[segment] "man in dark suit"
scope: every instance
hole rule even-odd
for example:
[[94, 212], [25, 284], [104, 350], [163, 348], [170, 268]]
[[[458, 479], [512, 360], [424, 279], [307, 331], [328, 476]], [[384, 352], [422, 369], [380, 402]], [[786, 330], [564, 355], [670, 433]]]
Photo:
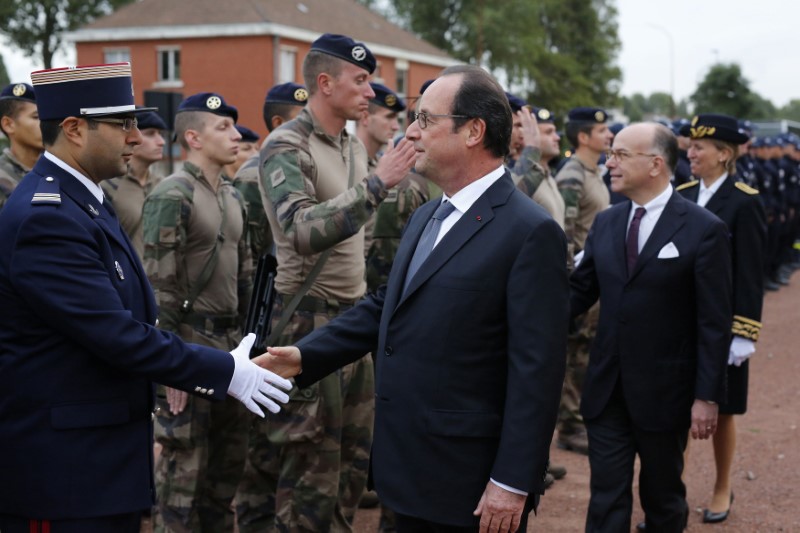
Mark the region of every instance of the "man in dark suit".
[[[566, 238], [557, 223], [515, 187], [503, 164], [511, 133], [511, 112], [502, 88], [484, 70], [470, 65], [448, 68], [422, 95], [420, 109], [405, 135], [417, 149], [416, 170], [442, 188], [445, 198], [424, 204], [412, 215], [400, 244], [387, 285], [330, 324], [304, 338], [296, 347], [270, 349], [276, 365], [282, 358], [289, 371], [297, 372], [302, 361], [302, 373], [295, 378], [299, 386], [309, 385], [340, 366], [373, 349], [377, 357], [375, 434], [371, 458], [372, 481], [383, 503], [398, 513], [397, 531], [511, 531], [524, 530], [528, 513], [541, 493], [564, 373], [567, 314]], [[435, 246], [426, 260], [420, 258], [427, 244]]]
[[586, 532], [630, 532], [632, 500], [631, 489], [635, 455], [640, 456], [640, 494], [648, 531], [675, 532], [684, 529], [688, 510], [681, 475], [689, 427], [693, 438], [707, 439], [716, 431], [717, 403], [725, 399], [725, 373], [731, 329], [731, 292], [730, 247], [725, 226], [719, 219], [673, 191], [669, 181], [677, 159], [677, 144], [673, 134], [662, 125], [650, 123], [628, 126], [617, 135], [607, 161], [613, 190], [631, 199], [598, 214], [589, 235], [583, 259], [571, 277], [571, 315], [581, 314], [600, 298], [601, 312], [597, 336], [590, 357], [581, 405], [588, 432], [591, 475], [591, 495], [586, 525]]
[[125, 174], [134, 147], [142, 142], [135, 115], [149, 109], [134, 109], [129, 63], [41, 71], [33, 73], [45, 152], [15, 191], [0, 214], [0, 374], [0, 433], [3, 443], [0, 459], [0, 529], [3, 533], [36, 532], [68, 533], [139, 532], [139, 516], [154, 504], [152, 418], [154, 403], [152, 379], [215, 401], [231, 394], [262, 417], [257, 401], [274, 412], [279, 408], [271, 399], [286, 402], [289, 397], [269, 384], [288, 388], [290, 383], [248, 361], [254, 335], [231, 353], [184, 343], [176, 336], [155, 328], [157, 310], [152, 291], [135, 251], [99, 185], [102, 180]]

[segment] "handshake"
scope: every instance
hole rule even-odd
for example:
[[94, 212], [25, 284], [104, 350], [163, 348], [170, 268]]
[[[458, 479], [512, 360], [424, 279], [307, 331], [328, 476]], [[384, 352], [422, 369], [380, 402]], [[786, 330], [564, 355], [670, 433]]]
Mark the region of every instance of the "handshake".
[[256, 337], [254, 333], [249, 333], [241, 342], [237, 348], [230, 352], [233, 357], [235, 366], [232, 378], [227, 393], [242, 402], [250, 411], [263, 418], [264, 414], [259, 405], [266, 407], [271, 413], [276, 413], [281, 409], [277, 402], [285, 404], [290, 399], [286, 392], [292, 389], [292, 383], [285, 378], [293, 377], [301, 372], [300, 351], [294, 347], [268, 348], [268, 352], [251, 360], [249, 356]]

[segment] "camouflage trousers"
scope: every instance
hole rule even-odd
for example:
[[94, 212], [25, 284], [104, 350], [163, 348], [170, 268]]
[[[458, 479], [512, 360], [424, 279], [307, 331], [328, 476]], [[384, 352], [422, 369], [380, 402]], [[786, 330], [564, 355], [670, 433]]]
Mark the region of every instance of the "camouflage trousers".
[[[304, 389], [292, 389], [289, 403], [276, 415], [254, 420], [251, 430], [248, 458], [244, 477], [237, 496], [237, 519], [240, 533], [272, 531], [290, 532], [305, 531], [352, 531], [352, 521], [367, 480], [374, 416], [374, 374], [372, 358], [368, 355]], [[292, 344], [333, 318], [332, 314], [296, 311], [278, 344]], [[281, 306], [277, 303], [273, 319], [278, 320]]]
[[559, 411], [558, 424], [559, 433], [564, 435], [576, 433], [583, 429], [584, 424], [580, 411], [581, 396], [592, 344], [596, 335], [599, 318], [599, 303], [595, 303], [585, 314], [576, 317], [575, 322], [576, 330], [569, 334], [567, 345], [567, 364]]
[[[176, 415], [170, 413], [163, 387], [159, 387], [158, 406], [155, 428], [156, 441], [163, 447], [155, 471], [157, 502], [153, 515], [153, 532], [232, 532], [234, 528], [234, 516], [232, 504], [245, 464], [250, 416], [245, 407], [230, 396], [221, 402], [213, 402], [190, 395], [185, 410]], [[230, 330], [227, 334], [215, 335], [211, 332], [202, 333], [181, 325], [181, 337], [188, 341], [229, 351], [237, 345], [241, 335], [238, 329]]]

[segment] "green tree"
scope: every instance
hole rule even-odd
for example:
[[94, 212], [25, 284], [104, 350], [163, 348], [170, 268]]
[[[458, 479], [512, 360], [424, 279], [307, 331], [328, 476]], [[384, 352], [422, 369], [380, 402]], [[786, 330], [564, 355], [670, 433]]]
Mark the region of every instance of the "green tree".
[[4, 87], [10, 83], [8, 73], [4, 62], [4, 58], [0, 54], [0, 87]]
[[743, 75], [740, 67], [737, 63], [725, 64], [720, 63], [713, 65], [690, 98], [694, 105], [695, 113], [722, 113], [742, 118], [768, 118], [775, 114], [775, 106], [750, 89], [750, 82]]
[[63, 33], [78, 28], [132, 0], [41, 0], [37, 2], [26, 0], [1, 0], [0, 5], [0, 20], [6, 21], [0, 26], [0, 31], [6, 38], [10, 45], [19, 49], [27, 56], [41, 60], [45, 68], [51, 68], [53, 56], [63, 43]]
[[616, 104], [621, 72], [615, 63], [620, 44], [616, 29], [616, 9], [611, 0], [523, 0], [502, 2], [486, 0], [391, 0], [399, 23], [461, 61], [482, 65], [494, 72], [504, 71], [511, 85], [524, 87], [525, 96], [535, 105], [547, 107], [562, 116], [569, 108], [581, 105], [611, 106]]
[[779, 112], [781, 117], [786, 119], [800, 122], [800, 99], [791, 99], [787, 105], [781, 108]]

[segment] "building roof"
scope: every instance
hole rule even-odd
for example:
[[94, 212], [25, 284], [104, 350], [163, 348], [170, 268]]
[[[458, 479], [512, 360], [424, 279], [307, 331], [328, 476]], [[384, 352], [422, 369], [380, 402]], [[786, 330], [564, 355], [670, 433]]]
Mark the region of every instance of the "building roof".
[[75, 42], [132, 40], [137, 39], [206, 37], [230, 35], [251, 35], [255, 34], [278, 35], [305, 41], [312, 41], [322, 32], [345, 34], [364, 42], [375, 52], [395, 56], [390, 50], [401, 50], [428, 57], [436, 62], [451, 64], [456, 62], [443, 51], [397, 26], [354, 0], [223, 0], [138, 0], [124, 6], [116, 11], [89, 24], [67, 36]]

